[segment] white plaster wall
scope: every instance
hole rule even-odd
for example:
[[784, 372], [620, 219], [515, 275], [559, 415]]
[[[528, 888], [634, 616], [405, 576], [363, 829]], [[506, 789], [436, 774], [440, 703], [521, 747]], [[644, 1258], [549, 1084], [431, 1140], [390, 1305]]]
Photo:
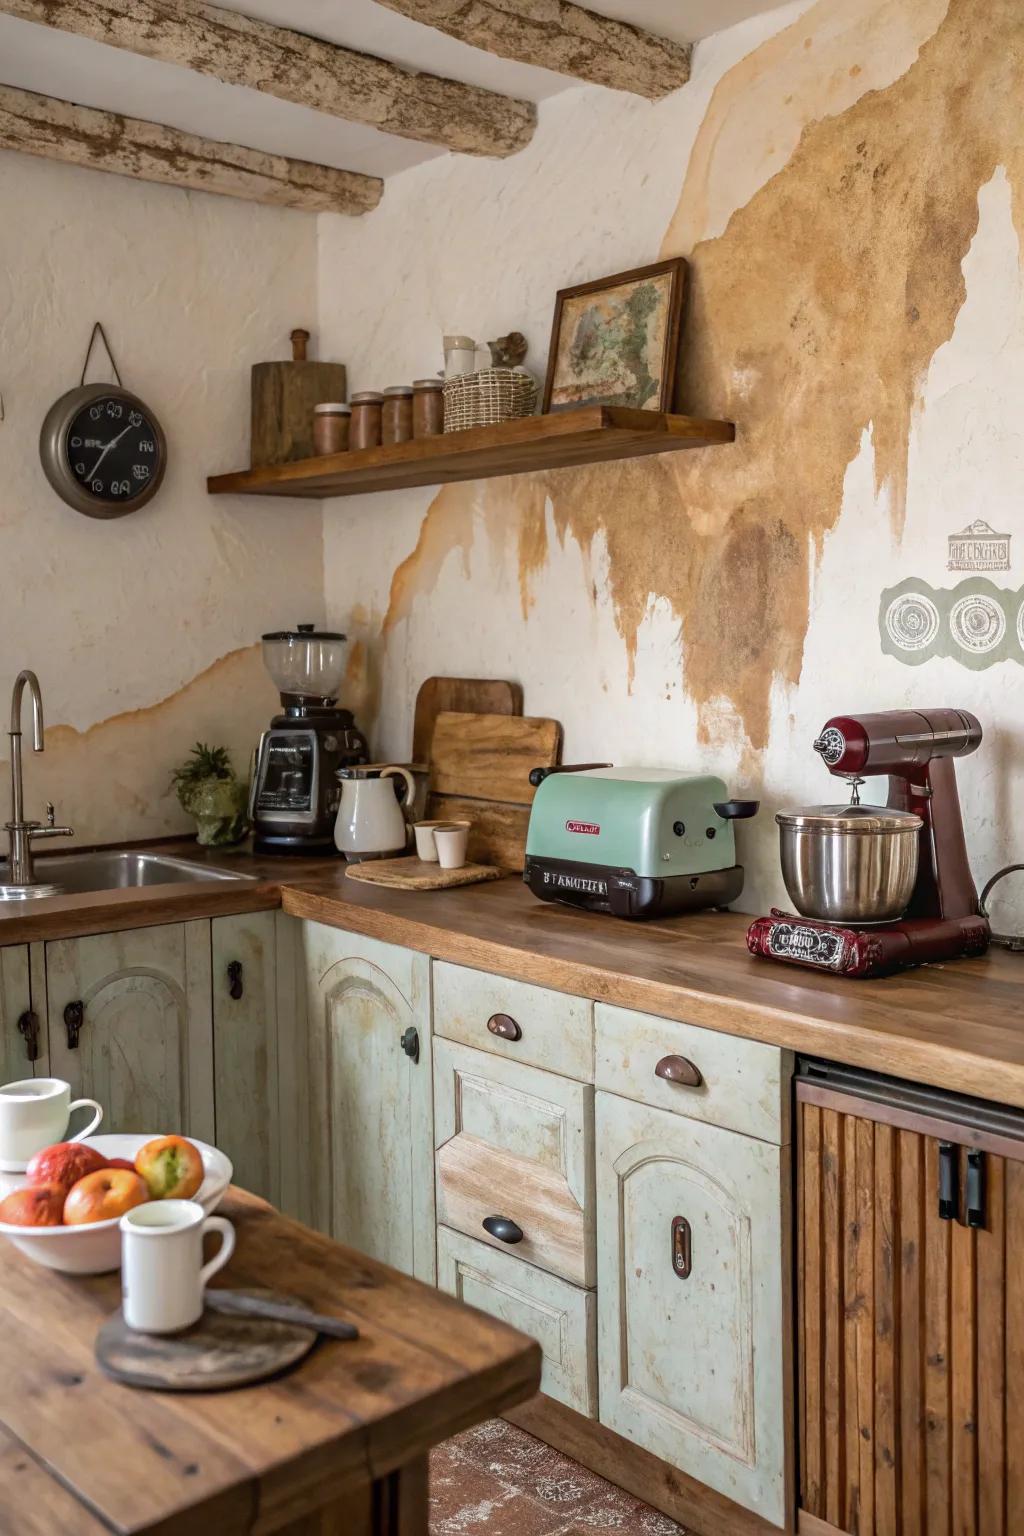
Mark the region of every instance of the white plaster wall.
[[[840, 798], [809, 747], [818, 728], [832, 712], [955, 703], [981, 715], [988, 735], [980, 755], [960, 765], [969, 841], [978, 882], [1010, 858], [1024, 859], [1024, 668], [1008, 661], [980, 674], [940, 659], [914, 670], [881, 653], [877, 619], [880, 588], [913, 574], [946, 586], [946, 535], [979, 515], [1013, 532], [1017, 559], [1002, 584], [1024, 584], [1024, 513], [1022, 509], [1024, 326], [1019, 256], [1005, 178], [998, 175], [980, 196], [980, 226], [965, 268], [968, 296], [951, 341], [932, 361], [912, 434], [909, 507], [902, 539], [893, 534], [886, 501], [875, 498], [869, 433], [848, 472], [842, 516], [816, 564], [813, 610], [799, 687], [775, 690], [770, 744], [755, 766], [734, 712], [725, 707], [713, 746], [699, 748], [676, 615], [659, 599], [641, 629], [633, 683], [607, 591], [605, 549], [558, 546], [531, 582], [532, 605], [522, 613], [514, 541], [501, 535], [501, 483], [477, 487], [473, 532], [442, 564], [434, 586], [382, 640], [378, 636], [394, 570], [414, 549], [433, 491], [421, 490], [326, 503], [324, 540], [327, 613], [331, 623], [353, 625], [375, 649], [382, 687], [376, 746], [381, 756], [407, 755], [414, 691], [432, 673], [507, 676], [524, 682], [527, 713], [556, 715], [565, 725], [565, 758], [714, 768], [743, 789], [747, 780], [761, 792], [765, 811], [739, 834], [749, 880], [740, 906], [752, 911], [786, 900], [778, 869], [774, 811], [782, 804]], [[443, 329], [489, 337], [517, 327], [531, 338], [531, 363], [542, 373], [556, 288], [654, 259], [676, 209], [691, 147], [723, 73], [814, 6], [795, 4], [721, 34], [697, 48], [692, 85], [656, 106], [581, 87], [542, 104], [540, 130], [528, 151], [502, 164], [438, 159], [391, 180], [381, 209], [359, 222], [320, 218], [320, 327], [326, 344], [346, 355], [354, 388], [379, 387], [436, 370]], [[795, 97], [787, 79], [757, 79], [753, 107], [740, 122], [724, 117], [712, 148], [712, 197], [695, 226], [691, 208], [683, 223], [692, 239], [716, 234], [793, 150], [805, 121], [899, 78], [946, 7], [917, 7], [915, 26], [875, 0], [851, 0], [824, 43], [853, 47], [858, 68], [812, 86], [810, 64]], [[1024, 889], [997, 914], [1007, 922], [1024, 923]]]
[[[34, 667], [42, 684], [48, 725], [56, 728], [51, 751], [26, 763], [30, 811], [37, 813], [45, 789], [86, 839], [148, 836], [188, 824], [168, 792], [168, 773], [199, 734], [228, 743], [244, 771], [250, 746], [277, 699], [251, 649], [264, 629], [323, 618], [321, 512], [310, 504], [208, 497], [205, 476], [248, 463], [249, 367], [256, 360], [289, 356], [288, 331], [315, 318], [316, 233], [314, 217], [150, 185], [4, 152], [0, 157], [0, 467], [0, 700], [20, 667]], [[40, 424], [50, 404], [78, 381], [93, 320], [104, 322], [124, 383], [152, 406], [167, 432], [170, 466], [158, 497], [139, 513], [107, 523], [79, 516], [55, 496], [44, 477], [36, 448]], [[101, 347], [89, 372], [90, 380], [111, 378]]]

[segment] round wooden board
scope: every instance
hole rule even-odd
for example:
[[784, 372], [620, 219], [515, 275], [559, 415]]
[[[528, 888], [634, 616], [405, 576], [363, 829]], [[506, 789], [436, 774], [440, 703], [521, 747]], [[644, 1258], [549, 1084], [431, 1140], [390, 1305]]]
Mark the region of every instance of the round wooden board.
[[[107, 1376], [122, 1384], [159, 1391], [196, 1392], [223, 1390], [262, 1381], [293, 1368], [311, 1352], [319, 1336], [311, 1329], [264, 1319], [205, 1312], [198, 1324], [182, 1333], [171, 1335], [148, 1335], [130, 1330], [119, 1309], [100, 1329], [95, 1344], [96, 1360]], [[237, 1292], [294, 1305], [296, 1298], [267, 1290], [254, 1289]]]

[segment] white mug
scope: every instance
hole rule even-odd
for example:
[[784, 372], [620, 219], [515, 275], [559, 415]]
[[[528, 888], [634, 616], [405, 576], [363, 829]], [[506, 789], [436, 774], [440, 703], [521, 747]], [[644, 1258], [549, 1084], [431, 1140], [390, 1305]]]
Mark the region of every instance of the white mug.
[[469, 822], [461, 821], [436, 825], [433, 829], [434, 840], [441, 869], [454, 870], [463, 867], [466, 862], [468, 838], [470, 826]]
[[71, 1113], [77, 1108], [90, 1107], [96, 1112], [88, 1124], [68, 1139], [78, 1142], [93, 1132], [103, 1119], [103, 1110], [98, 1102], [90, 1098], [71, 1100], [71, 1089], [67, 1082], [54, 1078], [33, 1078], [0, 1086], [0, 1172], [23, 1172], [31, 1159], [38, 1151], [65, 1139]]
[[[235, 1248], [235, 1229], [225, 1217], [208, 1216], [197, 1201], [168, 1199], [152, 1201], [130, 1209], [120, 1220], [122, 1251], [122, 1303], [124, 1320], [129, 1328], [143, 1333], [168, 1334], [185, 1330], [200, 1320], [203, 1310], [203, 1294], [209, 1279], [227, 1264]], [[210, 1230], [221, 1234], [221, 1245], [214, 1259], [203, 1265], [202, 1236]]]

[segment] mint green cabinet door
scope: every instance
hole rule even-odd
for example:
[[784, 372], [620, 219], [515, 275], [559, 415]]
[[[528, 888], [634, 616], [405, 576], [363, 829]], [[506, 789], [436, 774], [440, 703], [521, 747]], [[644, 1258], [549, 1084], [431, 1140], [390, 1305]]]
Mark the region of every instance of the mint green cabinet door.
[[319, 924], [305, 924], [303, 938], [306, 975], [309, 1089], [310, 1173], [314, 1223], [336, 1239], [431, 1284], [436, 1280], [430, 1020], [430, 966], [427, 956]]
[[599, 1245], [598, 1298], [600, 1420], [610, 1428], [775, 1525], [783, 1525], [791, 1504], [792, 1470], [787, 1149], [602, 1092], [595, 1095]]
[[[29, 945], [0, 947], [0, 1083], [19, 1081], [38, 1075], [45, 1075], [46, 1029], [44, 997], [33, 1010]], [[30, 1048], [33, 1013], [36, 1032], [36, 1059], [32, 1059]], [[28, 1037], [22, 1031], [21, 1022], [24, 1018]]]

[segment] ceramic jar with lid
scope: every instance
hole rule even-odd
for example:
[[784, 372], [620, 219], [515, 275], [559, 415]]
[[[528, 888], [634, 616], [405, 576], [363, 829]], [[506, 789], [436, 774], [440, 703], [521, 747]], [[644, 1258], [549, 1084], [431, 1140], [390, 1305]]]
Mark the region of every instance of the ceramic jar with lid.
[[382, 444], [393, 445], [410, 441], [413, 436], [413, 388], [408, 385], [397, 385], [385, 389], [384, 394], [382, 414]]
[[382, 416], [383, 394], [371, 391], [365, 391], [354, 394], [351, 401], [351, 415], [350, 446], [351, 450], [361, 450], [380, 446], [382, 433]]
[[313, 431], [314, 455], [320, 456], [347, 451], [349, 447], [351, 407], [343, 402], [324, 402], [314, 406]]
[[428, 378], [414, 381], [412, 408], [413, 438], [419, 439], [443, 434], [444, 423], [443, 381], [438, 378]]

